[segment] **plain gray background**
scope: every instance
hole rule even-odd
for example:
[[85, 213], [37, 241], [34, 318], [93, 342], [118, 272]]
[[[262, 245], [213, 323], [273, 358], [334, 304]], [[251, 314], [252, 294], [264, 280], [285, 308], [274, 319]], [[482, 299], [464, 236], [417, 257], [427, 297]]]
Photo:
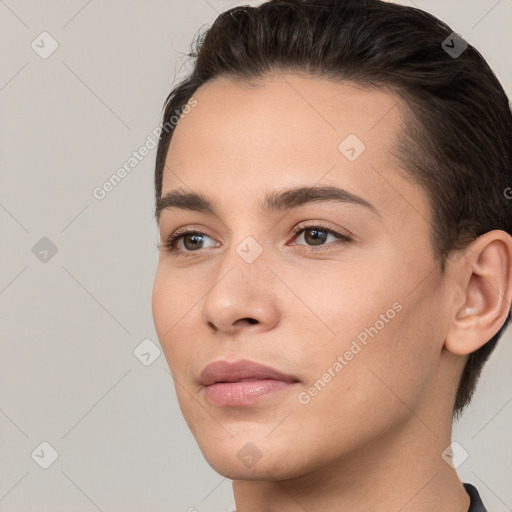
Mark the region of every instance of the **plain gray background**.
[[[1, 42], [0, 91], [0, 228], [1, 240], [0, 291], [0, 512], [85, 512], [184, 511], [191, 510], [228, 512], [233, 504], [231, 482], [214, 472], [205, 462], [179, 411], [172, 382], [164, 357], [152, 348], [141, 359], [152, 363], [146, 366], [133, 354], [138, 344], [147, 339], [140, 351], [159, 346], [151, 315], [151, 288], [157, 261], [158, 234], [153, 218], [154, 149], [101, 201], [92, 195], [143, 144], [159, 124], [163, 102], [170, 91], [176, 73], [188, 70], [183, 57], [199, 27], [211, 24], [220, 11], [244, 3], [216, 0], [86, 1], [0, 0]], [[461, 479], [477, 486], [490, 512], [512, 511], [512, 390], [510, 384], [512, 337], [509, 328], [484, 371], [475, 400], [455, 429], [453, 438], [470, 454], [458, 470]], [[512, 0], [445, 1], [417, 0], [408, 3], [436, 14], [483, 53], [510, 95], [512, 88]], [[59, 456], [46, 470], [39, 466], [51, 462], [51, 448], [40, 443], [48, 442]], [[51, 50], [52, 39], [40, 33], [48, 32], [59, 47], [45, 59], [40, 54]]]

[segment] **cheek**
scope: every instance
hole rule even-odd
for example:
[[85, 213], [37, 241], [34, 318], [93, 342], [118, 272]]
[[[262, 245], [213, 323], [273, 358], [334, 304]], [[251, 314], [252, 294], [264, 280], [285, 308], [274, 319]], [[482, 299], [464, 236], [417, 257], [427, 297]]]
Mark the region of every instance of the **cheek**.
[[[317, 337], [306, 331], [302, 337], [309, 380], [311, 403], [315, 402], [321, 408], [338, 407], [345, 411], [349, 410], [362, 412], [368, 408], [375, 415], [388, 416], [406, 411], [403, 402], [412, 408], [417, 404], [435, 374], [442, 333], [433, 329], [437, 313], [437, 305], [426, 295], [409, 293], [412, 287], [408, 281], [396, 279], [390, 268], [387, 274], [381, 266], [379, 275], [368, 274], [364, 277], [351, 275], [336, 282], [319, 279], [316, 284], [323, 285], [320, 293], [317, 288], [309, 290], [308, 299], [324, 326], [316, 319]], [[325, 326], [335, 333], [329, 332]], [[324, 335], [319, 334], [321, 328]]]
[[[410, 301], [404, 294], [400, 300], [401, 309], [388, 323], [380, 324], [381, 312], [386, 319], [386, 309], [379, 311], [373, 320], [369, 319], [369, 324], [361, 333], [373, 333], [373, 337], [369, 334], [366, 344], [359, 355], [353, 358], [361, 379], [365, 376], [366, 382], [363, 400], [367, 398], [371, 401], [376, 415], [379, 410], [381, 415], [401, 415], [421, 407], [421, 402], [428, 390], [435, 376], [439, 359], [437, 339], [438, 335], [432, 327], [436, 319], [428, 300]], [[377, 327], [378, 333], [374, 333]]]
[[164, 339], [163, 334], [165, 331], [166, 325], [168, 322], [168, 316], [166, 312], [172, 309], [172, 304], [168, 304], [171, 297], [167, 291], [167, 287], [165, 285], [165, 277], [159, 265], [154, 282], [152, 292], [152, 314], [154, 323], [160, 342], [163, 343]]
[[172, 369], [171, 363], [176, 366], [176, 361], [179, 356], [176, 350], [177, 345], [170, 341], [175, 338], [177, 329], [179, 331], [179, 321], [184, 315], [186, 310], [183, 309], [183, 293], [179, 293], [180, 288], [173, 280], [167, 271], [160, 265], [155, 276], [152, 293], [152, 311], [154, 324], [162, 349], [171, 369]]
[[205, 279], [192, 279], [184, 274], [167, 268], [165, 262], [159, 264], [153, 285], [152, 296], [152, 312], [155, 329], [170, 370], [173, 376], [181, 382], [187, 379], [187, 373], [190, 364], [201, 349], [201, 309], [204, 299], [205, 292], [208, 288]]
[[303, 416], [301, 424], [307, 425], [311, 432], [322, 432], [323, 438], [331, 441], [318, 440], [319, 444], [326, 445], [326, 451], [332, 450], [333, 439], [342, 451], [365, 440], [375, 439], [405, 421], [418, 406], [423, 394], [428, 388], [434, 366], [431, 362], [429, 351], [424, 351], [420, 337], [414, 339], [414, 319], [411, 312], [404, 308], [381, 327], [379, 314], [386, 312], [389, 308], [375, 308], [374, 304], [371, 311], [366, 312], [366, 320], [357, 326], [353, 325], [334, 339], [307, 355], [311, 365], [310, 379], [305, 388], [296, 414]]
[[312, 265], [308, 268], [301, 268], [292, 273], [283, 269], [281, 273], [290, 290], [282, 289], [281, 293], [286, 297], [288, 307], [282, 314], [292, 317], [293, 322], [308, 330], [316, 331], [309, 339], [316, 344], [320, 338], [329, 345], [329, 338], [335, 339], [340, 336], [344, 336], [358, 330], [360, 326], [364, 326], [367, 318], [376, 306], [374, 297], [371, 288], [371, 275], [360, 276], [357, 271], [347, 270], [348, 264], [343, 266], [334, 261], [334, 265], [325, 265], [325, 269]]

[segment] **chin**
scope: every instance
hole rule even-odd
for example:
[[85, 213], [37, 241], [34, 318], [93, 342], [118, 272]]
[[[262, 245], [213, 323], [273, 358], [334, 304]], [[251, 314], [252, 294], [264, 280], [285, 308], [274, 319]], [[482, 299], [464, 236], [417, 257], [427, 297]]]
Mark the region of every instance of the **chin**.
[[221, 442], [210, 439], [206, 442], [198, 443], [203, 456], [209, 465], [219, 474], [232, 480], [252, 480], [267, 481], [284, 480], [299, 477], [314, 468], [308, 468], [307, 460], [299, 460], [298, 456], [304, 457], [305, 453], [297, 453], [296, 446], [264, 440], [252, 442], [245, 436], [241, 438], [235, 435], [233, 438], [225, 439]]

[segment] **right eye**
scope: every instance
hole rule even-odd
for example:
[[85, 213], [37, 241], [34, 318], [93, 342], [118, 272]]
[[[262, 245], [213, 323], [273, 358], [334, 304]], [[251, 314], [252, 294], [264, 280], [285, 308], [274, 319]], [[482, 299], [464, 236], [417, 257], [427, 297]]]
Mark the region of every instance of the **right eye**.
[[[186, 257], [190, 255], [189, 253], [196, 253], [208, 247], [201, 246], [204, 242], [205, 238], [208, 238], [214, 242], [211, 246], [218, 246], [219, 244], [206, 234], [196, 230], [190, 230], [186, 231], [179, 231], [174, 233], [169, 236], [164, 244], [164, 246], [168, 253], [178, 256], [184, 255]], [[180, 243], [182, 247], [178, 247]]]

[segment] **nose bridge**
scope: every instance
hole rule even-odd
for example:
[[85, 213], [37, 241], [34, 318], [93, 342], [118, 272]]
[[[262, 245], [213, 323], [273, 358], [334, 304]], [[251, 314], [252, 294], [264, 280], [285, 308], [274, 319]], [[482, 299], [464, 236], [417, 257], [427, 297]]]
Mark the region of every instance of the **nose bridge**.
[[264, 231], [260, 229], [259, 219], [255, 215], [253, 216], [248, 213], [245, 207], [242, 214], [239, 218], [237, 222], [232, 225], [229, 235], [229, 248], [223, 256], [223, 260], [219, 267], [219, 277], [223, 275], [231, 269], [238, 272], [238, 278], [250, 280], [257, 277], [262, 274], [269, 274], [266, 264], [268, 260], [268, 251], [264, 251], [264, 239], [265, 235]]
[[262, 245], [250, 234], [237, 243], [233, 243], [229, 250], [224, 254], [222, 263], [218, 265], [215, 278], [206, 294], [202, 311], [203, 321], [209, 325], [213, 325], [218, 329], [232, 330], [238, 320], [245, 319], [252, 324], [256, 323], [271, 324], [276, 320], [278, 312], [273, 287], [268, 285], [272, 275], [267, 266], [267, 259]]

